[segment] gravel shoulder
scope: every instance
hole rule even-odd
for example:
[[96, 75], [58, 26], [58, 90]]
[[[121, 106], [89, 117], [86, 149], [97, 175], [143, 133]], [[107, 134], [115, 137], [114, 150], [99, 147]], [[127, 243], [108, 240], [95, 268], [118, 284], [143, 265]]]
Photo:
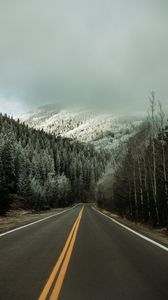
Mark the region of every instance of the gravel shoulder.
[[28, 224], [41, 219], [45, 218], [63, 210], [67, 208], [59, 208], [57, 209], [52, 209], [48, 211], [40, 212], [35, 212], [24, 210], [16, 210], [18, 211], [13, 210], [9, 211], [5, 216], [0, 216], [0, 233], [4, 233], [5, 232], [24, 225]]
[[115, 220], [132, 229], [150, 238], [159, 243], [164, 245], [164, 246], [168, 247], [168, 230], [165, 228], [154, 228], [151, 226], [150, 225], [131, 221], [116, 214], [112, 213], [111, 212], [100, 208], [96, 206], [95, 207], [96, 209]]

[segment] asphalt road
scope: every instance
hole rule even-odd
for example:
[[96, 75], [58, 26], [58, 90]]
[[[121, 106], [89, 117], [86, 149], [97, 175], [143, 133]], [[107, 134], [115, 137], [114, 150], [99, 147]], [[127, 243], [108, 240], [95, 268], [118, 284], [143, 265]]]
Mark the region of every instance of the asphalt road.
[[79, 300], [168, 300], [168, 252], [158, 247], [128, 231], [92, 209], [90, 205], [85, 205], [84, 210], [82, 210], [80, 205], [62, 214], [33, 225], [0, 237], [0, 300], [36, 300], [40, 299]]

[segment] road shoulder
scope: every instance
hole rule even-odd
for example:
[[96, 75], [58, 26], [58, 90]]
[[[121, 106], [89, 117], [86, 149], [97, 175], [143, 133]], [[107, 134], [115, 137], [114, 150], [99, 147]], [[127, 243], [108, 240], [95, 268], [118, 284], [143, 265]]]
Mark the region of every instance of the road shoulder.
[[49, 218], [56, 215], [58, 213], [60, 213], [73, 207], [72, 205], [72, 207], [68, 207], [62, 208], [52, 209], [48, 211], [35, 212], [23, 210], [15, 211], [11, 211], [5, 216], [0, 216], [0, 234], [2, 234], [11, 230], [13, 230], [20, 227], [28, 225], [32, 223], [37, 222], [44, 219]]
[[122, 225], [123, 225], [140, 234], [162, 245], [166, 247], [168, 247], [168, 232], [166, 229], [166, 228], [157, 229], [150, 226], [146, 224], [134, 222], [129, 220], [125, 218], [123, 218], [118, 215], [104, 209], [99, 208], [98, 206], [94, 205], [93, 208], [97, 210], [113, 220], [118, 222]]

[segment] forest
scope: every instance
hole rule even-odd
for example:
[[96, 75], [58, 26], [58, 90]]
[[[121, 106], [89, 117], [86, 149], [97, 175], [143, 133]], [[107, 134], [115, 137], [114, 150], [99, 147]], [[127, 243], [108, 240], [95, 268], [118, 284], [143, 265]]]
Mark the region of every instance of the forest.
[[61, 137], [46, 133], [42, 130], [36, 130], [11, 118], [6, 115], [0, 115], [0, 214], [4, 214], [10, 209], [14, 209], [23, 208], [37, 211], [60, 207], [64, 207], [77, 202], [91, 202], [96, 201], [98, 206], [109, 210], [133, 221], [151, 224], [153, 226], [168, 226], [168, 123], [161, 103], [156, 103], [154, 93], [152, 93], [150, 99], [150, 104], [148, 116], [139, 127], [139, 129], [125, 142], [117, 149], [110, 152], [103, 149], [97, 151], [93, 145], [88, 143], [81, 143], [75, 140]]
[[121, 147], [123, 149], [114, 157], [112, 165], [109, 167], [108, 171], [98, 183], [96, 196], [99, 207], [105, 208], [133, 221], [151, 224], [153, 226], [163, 226], [168, 227], [168, 123], [162, 106], [160, 102], [156, 102], [154, 93], [152, 93], [150, 99], [150, 106], [147, 119], [145, 120], [138, 133], [132, 136], [125, 145]]
[[70, 205], [75, 202], [83, 202], [90, 201], [93, 197], [95, 184], [99, 179], [105, 170], [106, 165], [109, 158], [107, 153], [102, 150], [97, 152], [91, 144], [83, 144], [70, 139], [58, 137], [46, 133], [42, 130], [35, 130], [20, 122], [1, 114], [0, 117], [0, 214], [5, 214], [10, 208], [18, 208], [31, 209], [37, 211], [51, 208], [64, 207]]

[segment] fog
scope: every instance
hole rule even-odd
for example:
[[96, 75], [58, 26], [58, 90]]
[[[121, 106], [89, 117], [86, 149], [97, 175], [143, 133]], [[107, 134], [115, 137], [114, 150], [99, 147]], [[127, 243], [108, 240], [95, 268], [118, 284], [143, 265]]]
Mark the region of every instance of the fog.
[[168, 92], [168, 86], [167, 82], [168, 74], [168, 1], [144, 0], [140, 1], [126, 0], [82, 0], [61, 1], [53, 0], [31, 0], [27, 1], [19, 0], [12, 1], [6, 0], [0, 0], [0, 111], [14, 114], [18, 114], [22, 112], [47, 103], [58, 103], [63, 107], [71, 105], [89, 105], [93, 107], [101, 107], [124, 113], [145, 111], [148, 105], [148, 96], [152, 90], [156, 91], [156, 96], [166, 107]]

